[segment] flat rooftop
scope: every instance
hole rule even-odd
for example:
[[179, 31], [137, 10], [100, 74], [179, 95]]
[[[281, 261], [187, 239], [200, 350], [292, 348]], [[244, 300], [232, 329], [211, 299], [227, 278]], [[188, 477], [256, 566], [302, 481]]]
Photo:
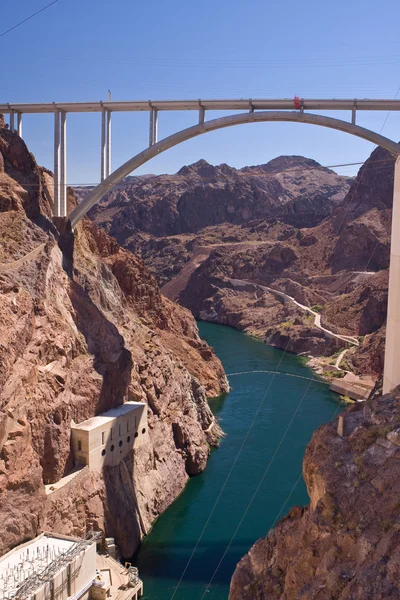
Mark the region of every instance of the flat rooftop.
[[9, 598], [9, 594], [13, 592], [30, 576], [34, 573], [39, 573], [43, 571], [55, 560], [61, 555], [68, 551], [73, 545], [82, 540], [75, 538], [65, 537], [45, 533], [30, 541], [18, 546], [0, 558], [0, 600]]
[[89, 419], [78, 424], [74, 425], [70, 428], [76, 430], [76, 429], [88, 431], [95, 429], [107, 423], [112, 421], [116, 418], [124, 415], [130, 412], [147, 406], [146, 402], [136, 402], [130, 401], [99, 415], [93, 417]]

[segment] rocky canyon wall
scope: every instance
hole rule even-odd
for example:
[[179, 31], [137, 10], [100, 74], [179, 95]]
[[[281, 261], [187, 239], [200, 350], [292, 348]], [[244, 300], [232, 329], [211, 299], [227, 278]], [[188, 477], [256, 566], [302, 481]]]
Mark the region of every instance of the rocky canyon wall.
[[[197, 318], [230, 325], [256, 336], [273, 346], [308, 355], [332, 357], [345, 342], [325, 334], [320, 325], [337, 335], [358, 337], [359, 346], [347, 353], [345, 369], [379, 378], [383, 369], [382, 343], [386, 316], [387, 290], [394, 160], [386, 151], [378, 148], [371, 155], [354, 180], [343, 178], [305, 157], [280, 157], [266, 164], [237, 170], [224, 165], [214, 167], [203, 161], [184, 167], [175, 175], [130, 178], [107, 196], [92, 213], [92, 218], [126, 247], [138, 252], [163, 286], [164, 294], [188, 308]], [[320, 315], [320, 322], [295, 302], [309, 308], [316, 307]], [[283, 292], [297, 302], [278, 295], [274, 291]]]
[[[207, 403], [207, 396], [215, 396], [227, 390], [227, 382], [221, 365], [209, 347], [199, 339], [196, 325], [190, 313], [162, 296], [155, 280], [141, 261], [87, 220], [76, 228], [72, 254], [63, 254], [60, 237], [52, 222], [52, 175], [39, 167], [21, 139], [14, 133], [0, 127], [0, 515], [2, 520], [0, 553], [48, 528], [62, 533], [82, 535], [90, 524], [116, 538], [124, 555], [129, 556], [153, 521], [181, 492], [189, 476], [200, 472], [206, 465], [210, 445], [216, 444], [221, 433]], [[149, 443], [132, 452], [118, 467], [108, 467], [98, 474], [87, 472], [53, 496], [46, 494], [44, 483], [54, 483], [69, 472], [73, 466], [70, 438], [71, 421], [79, 422], [120, 404], [126, 400], [142, 400], [148, 405]], [[69, 194], [69, 209], [75, 202], [74, 196]]]
[[394, 600], [399, 597], [400, 557], [400, 534], [399, 529], [400, 507], [400, 398], [398, 394], [391, 394], [353, 406], [344, 413], [344, 437], [338, 436], [337, 421], [322, 426], [315, 432], [306, 452], [303, 464], [303, 473], [311, 503], [306, 507], [294, 507], [265, 538], [258, 541], [238, 564], [231, 582], [229, 600], [366, 600]]

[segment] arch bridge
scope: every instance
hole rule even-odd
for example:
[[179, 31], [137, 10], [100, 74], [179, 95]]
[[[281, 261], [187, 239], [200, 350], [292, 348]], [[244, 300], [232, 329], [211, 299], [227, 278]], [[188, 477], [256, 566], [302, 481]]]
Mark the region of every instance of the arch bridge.
[[[170, 101], [92, 102], [21, 104], [0, 104], [0, 113], [9, 114], [9, 127], [22, 137], [22, 122], [24, 114], [35, 114], [52, 113], [54, 117], [54, 216], [68, 221], [73, 229], [90, 209], [95, 204], [110, 190], [136, 169], [167, 149], [207, 132], [241, 124], [263, 122], [288, 122], [307, 123], [345, 132], [371, 142], [384, 148], [396, 158], [394, 188], [388, 306], [383, 391], [387, 393], [400, 384], [400, 145], [387, 137], [356, 124], [357, 111], [400, 111], [400, 100], [338, 99], [305, 99], [296, 97], [292, 99], [251, 99]], [[66, 135], [67, 113], [101, 112], [101, 134], [100, 163], [101, 181], [71, 213], [67, 216], [67, 180]], [[149, 146], [111, 173], [111, 116], [113, 112], [129, 112], [143, 111], [149, 113]], [[158, 141], [158, 115], [164, 111], [198, 111], [198, 122], [191, 127], [184, 129]], [[309, 111], [328, 111], [349, 112], [349, 121], [313, 113]], [[206, 111], [234, 112], [234, 114], [206, 121]]]

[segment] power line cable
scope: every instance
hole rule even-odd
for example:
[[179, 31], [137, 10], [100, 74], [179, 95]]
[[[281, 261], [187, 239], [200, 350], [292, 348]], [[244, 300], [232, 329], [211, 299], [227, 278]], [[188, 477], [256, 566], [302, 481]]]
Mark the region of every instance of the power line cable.
[[[331, 169], [365, 165], [364, 164], [368, 161], [359, 161], [355, 162], [327, 165], [321, 165], [310, 167], [294, 167], [277, 171], [256, 173], [252, 173], [248, 171], [243, 171], [244, 168], [237, 169], [239, 176], [268, 177], [273, 177], [277, 175], [289, 173], [306, 172], [322, 169]], [[79, 183], [68, 183], [68, 187], [93, 187], [99, 185], [101, 182], [94, 182], [90, 183], [86, 182], [81, 182]], [[369, 161], [368, 164], [385, 163], [389, 163], [393, 161], [390, 159], [378, 159], [380, 160]], [[33, 183], [29, 183], [25, 184], [19, 184], [25, 187], [39, 187], [41, 184]], [[161, 174], [152, 176], [152, 178], [167, 176], [175, 176], [178, 174]], [[0, 182], [0, 186], [9, 187], [9, 183]], [[134, 175], [135, 179], [139, 179], [144, 176], [138, 175]], [[147, 175], [145, 183], [147, 184], [150, 178]], [[262, 167], [262, 165], [256, 165], [254, 168]], [[132, 182], [126, 181], [124, 182], [128, 185]], [[337, 174], [340, 176], [345, 177], [349, 177], [349, 176]]]
[[[353, 198], [354, 198], [359, 187], [362, 179], [365, 173], [365, 169], [361, 172], [355, 187], [355, 188], [349, 201], [346, 209], [344, 213], [343, 218], [337, 230], [336, 234], [339, 235], [340, 231], [344, 224], [350, 210], [351, 206], [351, 202]], [[391, 113], [389, 110], [380, 129], [380, 133], [381, 135], [386, 124]], [[379, 240], [372, 252], [367, 263], [367, 267], [368, 267], [379, 243]], [[400, 85], [394, 98], [395, 101], [400, 93]], [[366, 165], [368, 161], [367, 159]]]
[[[388, 112], [385, 119], [383, 124], [380, 130], [380, 134], [382, 134], [383, 130], [385, 127], [389, 117], [392, 111], [388, 111]], [[395, 95], [394, 100], [396, 100], [397, 99], [400, 92], [400, 85]]]
[[172, 595], [170, 600], [173, 600], [179, 588], [185, 574], [189, 566], [214, 512], [222, 495], [239, 458], [247, 440], [250, 434], [258, 416], [266, 398], [270, 388], [274, 380], [275, 374], [278, 370], [286, 353], [288, 347], [291, 340], [289, 338], [286, 346], [281, 356], [274, 373], [270, 381], [263, 397], [249, 426], [229, 471], [205, 523], [199, 537], [187, 562], [176, 587]]
[[[236, 535], [248, 512], [265, 478], [278, 451], [300, 407], [306, 395], [311, 384], [310, 380], [308, 385], [281, 439], [260, 481], [259, 482], [255, 491], [247, 506], [247, 507], [238, 524], [216, 568], [202, 595], [201, 600], [202, 600], [208, 591], [211, 584], [229, 549]], [[267, 394], [271, 384], [271, 381], [270, 384], [263, 399], [264, 400]], [[285, 355], [290, 339], [285, 349]], [[194, 553], [194, 551], [189, 560], [190, 561]], [[214, 505], [213, 510], [214, 512], [216, 504]], [[178, 588], [175, 589], [174, 596], [176, 592]], [[340, 405], [335, 413], [339, 410]], [[181, 582], [183, 574], [179, 582]], [[297, 485], [298, 481], [294, 484]], [[372, 255], [375, 250], [373, 250]], [[218, 496], [217, 503], [219, 498]]]
[[250, 508], [260, 488], [263, 483], [284, 440], [306, 396], [312, 382], [309, 382], [306, 389], [301, 398], [285, 430], [278, 445], [275, 450], [273, 455], [270, 460], [249, 502], [227, 546], [217, 566], [202, 595], [200, 600], [202, 600], [207, 592], [232, 543]]
[[2, 37], [14, 30], [20, 26], [33, 18], [47, 9], [51, 6], [57, 3], [60, 0], [53, 0], [53, 1], [36, 12], [32, 14], [20, 22], [16, 24], [7, 30], [0, 34], [0, 37]]
[[[369, 266], [381, 240], [378, 238], [372, 251], [367, 262], [364, 270], [367, 271]], [[384, 121], [380, 130], [380, 134], [382, 134], [383, 130], [385, 127], [392, 111], [388, 111]], [[395, 95], [394, 99], [397, 99], [400, 93], [400, 86], [399, 86]], [[358, 189], [358, 185], [353, 195], [354, 196], [357, 189]], [[362, 176], [365, 173], [363, 172], [360, 178], [360, 181]], [[350, 206], [350, 202], [349, 205], [347, 206]]]
[[[281, 507], [274, 520], [272, 525], [269, 530], [270, 532], [274, 529], [280, 518], [285, 508], [294, 492], [302, 477], [302, 472], [300, 472], [300, 474], [298, 478], [294, 484], [291, 490], [284, 501]], [[341, 407], [341, 403], [336, 409], [331, 419], [331, 423], [334, 420]], [[267, 558], [265, 555], [264, 566], [265, 569], [265, 565]]]

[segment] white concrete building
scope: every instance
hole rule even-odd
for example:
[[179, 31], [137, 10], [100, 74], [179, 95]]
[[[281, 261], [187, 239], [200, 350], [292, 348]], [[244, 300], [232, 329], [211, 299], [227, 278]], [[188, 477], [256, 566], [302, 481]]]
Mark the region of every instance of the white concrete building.
[[126, 403], [107, 412], [89, 419], [81, 423], [72, 425], [71, 430], [73, 451], [76, 462], [83, 465], [88, 465], [91, 470], [101, 470], [103, 466], [116, 466], [132, 450], [147, 442], [148, 438], [147, 413], [147, 404], [143, 402], [126, 402]]
[[38, 537], [15, 548], [0, 558], [0, 600], [85, 600], [89, 598], [91, 585], [96, 575], [96, 542], [48, 533], [43, 533]]

